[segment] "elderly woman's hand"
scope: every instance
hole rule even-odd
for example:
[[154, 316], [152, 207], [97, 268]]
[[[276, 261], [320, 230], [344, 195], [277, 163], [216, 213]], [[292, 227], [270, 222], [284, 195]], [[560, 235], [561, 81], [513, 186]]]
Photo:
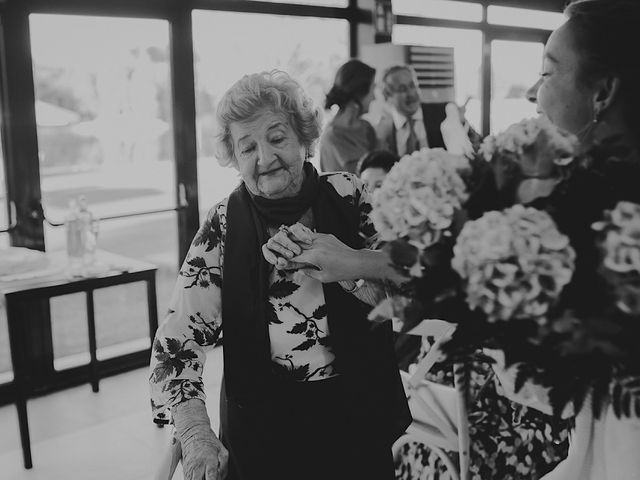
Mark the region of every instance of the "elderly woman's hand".
[[183, 474], [185, 480], [223, 480], [227, 474], [228, 461], [229, 455], [227, 450], [211, 429], [210, 422], [204, 402], [198, 399], [192, 399], [177, 405], [174, 409], [173, 414], [174, 423], [182, 448], [182, 456]]
[[270, 238], [262, 247], [263, 257], [270, 263], [274, 265], [279, 269], [297, 269], [310, 266], [299, 262], [291, 261], [292, 258], [302, 253], [303, 249], [311, 247], [312, 237], [312, 231], [300, 223], [297, 223], [289, 227], [281, 226], [277, 233]]

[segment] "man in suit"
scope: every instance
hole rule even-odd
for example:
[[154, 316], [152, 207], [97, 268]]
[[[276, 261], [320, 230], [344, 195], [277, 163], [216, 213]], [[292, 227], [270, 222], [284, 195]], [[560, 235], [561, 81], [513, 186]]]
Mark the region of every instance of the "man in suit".
[[440, 129], [440, 125], [445, 118], [444, 104], [422, 104], [416, 74], [412, 67], [407, 65], [397, 65], [389, 68], [382, 74], [382, 92], [389, 109], [389, 114], [382, 115], [376, 127], [376, 131], [383, 147], [401, 157], [414, 151], [426, 147], [430, 148], [445, 147]]

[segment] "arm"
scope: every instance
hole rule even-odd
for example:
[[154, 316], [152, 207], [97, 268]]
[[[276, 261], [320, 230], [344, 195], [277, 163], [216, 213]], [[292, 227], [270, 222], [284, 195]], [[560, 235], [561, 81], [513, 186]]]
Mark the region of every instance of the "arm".
[[226, 466], [226, 451], [211, 429], [205, 406], [205, 397], [202, 375], [207, 350], [215, 344], [221, 334], [221, 264], [220, 260], [224, 226], [219, 208], [211, 211], [195, 237], [180, 271], [171, 300], [168, 313], [156, 333], [152, 349], [150, 372], [151, 403], [155, 422], [162, 423], [174, 422], [182, 447], [185, 479], [203, 479], [205, 472], [209, 472], [207, 478], [217, 479]]
[[[347, 176], [340, 175], [332, 178], [332, 182], [337, 191], [345, 196], [352, 197], [359, 214], [358, 232], [364, 240], [365, 248], [358, 250], [345, 245], [333, 235], [316, 233], [295, 225], [289, 229], [289, 238], [286, 233], [279, 232], [263, 246], [263, 253], [266, 259], [278, 268], [301, 268], [306, 274], [323, 282], [340, 282], [345, 290], [352, 292], [360, 299], [372, 305], [377, 303], [386, 294], [380, 280], [389, 280], [399, 284], [407, 279], [395, 271], [386, 252], [373, 249], [377, 234], [369, 216], [371, 209], [370, 196], [359, 179], [353, 175]], [[362, 286], [355, 283], [362, 279], [366, 281]], [[312, 265], [318, 268], [304, 268], [304, 264]]]
[[317, 279], [324, 283], [339, 282], [344, 289], [369, 305], [375, 305], [386, 295], [385, 280], [400, 284], [408, 280], [394, 269], [388, 256], [385, 252], [373, 249], [377, 234], [369, 216], [371, 209], [370, 197], [361, 181], [354, 175], [337, 175], [331, 180], [338, 192], [346, 197], [352, 197], [359, 214], [358, 232], [364, 240], [365, 248], [355, 249], [348, 246], [331, 234], [315, 233], [298, 223], [274, 235], [262, 247], [264, 258], [279, 269], [299, 269], [309, 276]]
[[393, 119], [390, 114], [385, 112], [381, 116], [378, 122], [374, 126], [375, 133], [378, 140], [378, 148], [387, 150], [395, 152], [396, 149], [392, 147], [391, 139], [394, 133]]

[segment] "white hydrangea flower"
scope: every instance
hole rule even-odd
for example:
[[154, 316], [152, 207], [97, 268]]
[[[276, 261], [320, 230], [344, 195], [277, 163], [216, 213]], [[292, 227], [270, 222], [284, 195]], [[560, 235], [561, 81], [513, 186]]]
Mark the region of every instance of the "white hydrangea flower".
[[559, 232], [550, 216], [545, 212], [521, 205], [516, 205], [503, 211], [488, 212], [478, 219], [466, 223], [459, 235], [455, 246], [452, 267], [463, 279], [467, 294], [467, 301], [472, 308], [479, 308], [486, 313], [490, 321], [504, 321], [520, 318], [533, 318], [543, 321], [549, 309], [558, 299], [563, 289], [571, 280], [574, 270], [575, 254], [566, 236]]
[[617, 273], [626, 273], [633, 272], [640, 273], [640, 205], [624, 201], [618, 203], [614, 209], [605, 215], [605, 220], [594, 224], [595, 230], [602, 230], [606, 232], [602, 246], [604, 250], [604, 258], [603, 262], [605, 267]]
[[[486, 136], [479, 150], [485, 160], [492, 161], [496, 155], [510, 156], [514, 161], [522, 160], [528, 155], [533, 155], [543, 162], [550, 161], [556, 165], [563, 166], [571, 163], [579, 145], [577, 137], [554, 126], [546, 116], [525, 119], [510, 126], [505, 130], [496, 135]], [[536, 147], [533, 152], [531, 151], [534, 146]]]
[[394, 165], [385, 178], [381, 187], [373, 193], [373, 208], [370, 215], [382, 241], [390, 241], [398, 239], [405, 239], [418, 248], [422, 249], [438, 241], [443, 232], [451, 226], [454, 214], [468, 197], [467, 189], [458, 171], [469, 167], [468, 160], [456, 155], [451, 154], [442, 149], [429, 149], [425, 148], [404, 157]]

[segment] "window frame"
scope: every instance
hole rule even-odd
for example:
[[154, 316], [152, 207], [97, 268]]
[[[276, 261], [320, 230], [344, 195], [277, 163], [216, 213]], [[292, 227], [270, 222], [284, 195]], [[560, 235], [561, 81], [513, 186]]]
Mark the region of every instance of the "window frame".
[[193, 0], [187, 3], [167, 0], [6, 0], [0, 7], [2, 19], [1, 57], [2, 79], [0, 83], [3, 121], [1, 126], [7, 187], [7, 205], [14, 201], [18, 226], [9, 230], [11, 245], [45, 250], [43, 222], [59, 225], [54, 219], [46, 219], [42, 210], [32, 62], [30, 46], [29, 14], [55, 14], [160, 19], [168, 22], [170, 33], [172, 104], [175, 159], [179, 246], [178, 264], [180, 264], [199, 225], [195, 105], [195, 78], [193, 61], [192, 20], [193, 9], [204, 10], [320, 18], [343, 19], [349, 23], [349, 57], [357, 56], [357, 25], [371, 23], [371, 12], [358, 8], [357, 0], [349, 0], [347, 7], [338, 7], [266, 2], [253, 0]]

